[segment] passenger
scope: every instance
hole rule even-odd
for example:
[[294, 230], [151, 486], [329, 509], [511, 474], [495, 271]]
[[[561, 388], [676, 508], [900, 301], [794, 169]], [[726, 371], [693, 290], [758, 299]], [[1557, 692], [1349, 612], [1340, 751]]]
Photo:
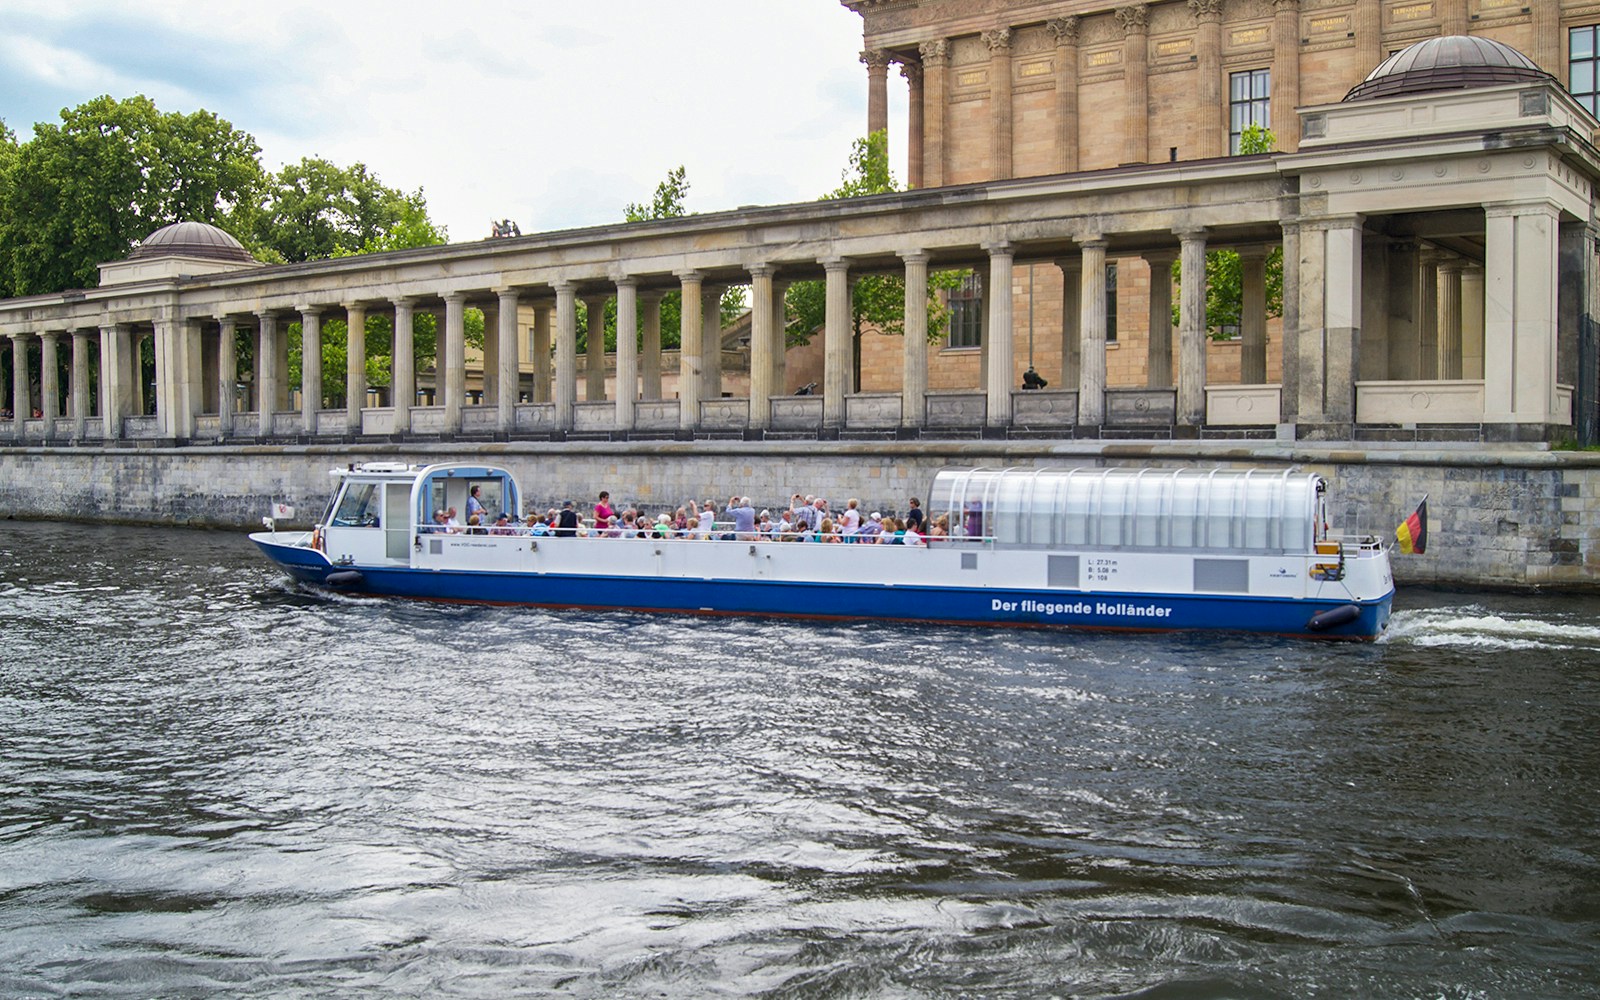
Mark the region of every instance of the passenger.
[[555, 534], [562, 537], [574, 537], [578, 534], [579, 520], [573, 501], [569, 500], [564, 503], [557, 520]]
[[925, 517], [917, 498], [913, 497], [908, 502], [910, 507], [905, 520], [905, 528], [910, 529], [915, 529], [919, 534], [923, 531], [925, 523]]
[[941, 514], [934, 518], [929, 534], [929, 538], [947, 538], [949, 535], [949, 523], [948, 514]]
[[672, 518], [672, 524], [675, 535], [681, 535], [687, 528], [688, 515], [686, 509], [680, 506], [676, 510]]
[[541, 537], [551, 535], [551, 530], [546, 520], [534, 518], [531, 514], [530, 516], [531, 526], [529, 530], [529, 535]]
[[453, 507], [446, 508], [445, 527], [445, 533], [458, 534], [462, 533], [462, 527], [460, 523], [457, 519], [457, 510]]
[[780, 512], [775, 528], [775, 538], [780, 541], [788, 541], [794, 530], [794, 525], [792, 519], [792, 510], [786, 509]]
[[673, 524], [672, 515], [666, 512], [662, 512], [657, 517], [652, 530], [653, 536], [658, 539], [666, 539], [674, 537], [676, 533]]
[[600, 491], [594, 510], [594, 519], [597, 526], [609, 526], [609, 519], [616, 515], [609, 502], [610, 496], [609, 491]]
[[470, 535], [481, 535], [486, 534], [486, 529], [482, 527], [482, 519], [480, 515], [473, 514], [468, 516], [466, 533]]
[[756, 514], [749, 497], [730, 498], [728, 515], [732, 520], [736, 539], [742, 541], [751, 541], [756, 539]]
[[688, 537], [695, 540], [709, 540], [712, 536], [712, 526], [713, 522], [711, 516], [703, 513], [699, 518], [691, 518]]
[[842, 543], [844, 536], [835, 528], [837, 527], [831, 518], [824, 518], [820, 523], [818, 541], [825, 543]]
[[909, 546], [925, 546], [926, 544], [924, 537], [920, 531], [915, 528], [908, 525], [904, 530], [902, 534], [902, 543]]
[[847, 508], [840, 517], [841, 531], [844, 543], [857, 543], [861, 524], [861, 513], [859, 509], [859, 499], [851, 498], [847, 503]]
[[446, 515], [444, 509], [439, 509], [434, 511], [431, 524], [424, 526], [423, 530], [427, 532], [436, 533], [441, 533], [447, 530], [445, 523]]
[[480, 525], [487, 516], [487, 511], [480, 497], [480, 486], [475, 484], [470, 489], [466, 507], [469, 526], [472, 522], [472, 517], [478, 517]]
[[500, 536], [513, 535], [516, 530], [511, 526], [509, 515], [505, 513], [501, 513], [495, 521], [489, 533], [492, 535]]
[[759, 514], [756, 529], [757, 537], [762, 540], [772, 540], [775, 531], [775, 527], [772, 521], [770, 511], [764, 509]]
[[879, 539], [883, 527], [881, 513], [874, 511], [869, 516], [860, 533], [862, 543], [876, 543]]
[[878, 544], [892, 544], [896, 542], [895, 534], [898, 528], [897, 520], [892, 516], [882, 517], [878, 540]]
[[530, 535], [535, 534], [534, 527], [542, 525], [536, 512], [530, 511], [527, 515], [525, 520], [519, 532], [522, 535]]

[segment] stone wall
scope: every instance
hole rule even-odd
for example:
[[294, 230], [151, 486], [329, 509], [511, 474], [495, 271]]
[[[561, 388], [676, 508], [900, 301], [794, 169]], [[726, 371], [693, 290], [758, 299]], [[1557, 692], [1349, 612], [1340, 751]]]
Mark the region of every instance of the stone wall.
[[825, 495], [837, 505], [856, 497], [866, 510], [903, 511], [910, 496], [925, 497], [933, 475], [945, 466], [1116, 466], [1301, 468], [1329, 479], [1333, 530], [1392, 537], [1393, 528], [1428, 494], [1431, 519], [1427, 554], [1394, 557], [1399, 582], [1454, 585], [1594, 587], [1600, 579], [1600, 459], [1598, 455], [1509, 448], [1501, 450], [1362, 450], [1244, 443], [938, 442], [698, 442], [419, 444], [350, 448], [315, 446], [157, 449], [0, 449], [0, 508], [15, 517], [246, 528], [255, 527], [274, 501], [292, 503], [302, 524], [320, 518], [332, 483], [327, 471], [354, 461], [429, 462], [471, 460], [504, 465], [517, 474], [529, 506], [542, 509], [570, 498], [586, 505], [603, 488], [618, 502], [660, 511], [692, 498], [722, 501], [735, 492], [753, 497], [758, 506], [775, 507], [796, 492]]

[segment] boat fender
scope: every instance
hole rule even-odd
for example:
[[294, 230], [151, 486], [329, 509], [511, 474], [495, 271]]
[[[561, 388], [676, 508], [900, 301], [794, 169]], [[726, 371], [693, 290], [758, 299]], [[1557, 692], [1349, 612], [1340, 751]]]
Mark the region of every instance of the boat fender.
[[1354, 604], [1345, 604], [1319, 613], [1311, 617], [1307, 624], [1308, 628], [1313, 631], [1322, 631], [1355, 621], [1362, 611], [1359, 606]]
[[329, 573], [323, 581], [327, 586], [339, 588], [359, 585], [364, 579], [362, 572], [353, 570], [345, 570]]

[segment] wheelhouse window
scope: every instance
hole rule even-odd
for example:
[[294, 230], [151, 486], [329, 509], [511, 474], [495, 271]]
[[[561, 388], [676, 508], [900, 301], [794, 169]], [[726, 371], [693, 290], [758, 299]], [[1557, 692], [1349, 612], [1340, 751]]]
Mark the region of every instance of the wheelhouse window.
[[953, 348], [976, 348], [982, 346], [982, 317], [983, 301], [981, 276], [974, 272], [967, 275], [959, 287], [951, 291], [948, 300], [951, 311], [948, 347]]
[[1600, 25], [1570, 28], [1569, 35], [1568, 90], [1592, 115], [1597, 112], [1597, 64], [1600, 60]]
[[1270, 95], [1271, 85], [1269, 68], [1230, 73], [1230, 154], [1239, 154], [1241, 135], [1251, 125], [1267, 129], [1271, 128], [1270, 109]]
[[381, 490], [378, 484], [353, 482], [347, 484], [332, 521], [334, 526], [378, 527], [381, 523]]

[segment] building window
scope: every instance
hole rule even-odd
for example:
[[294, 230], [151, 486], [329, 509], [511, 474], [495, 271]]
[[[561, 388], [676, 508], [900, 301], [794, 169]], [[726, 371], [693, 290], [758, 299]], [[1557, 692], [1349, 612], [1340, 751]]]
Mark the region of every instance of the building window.
[[983, 301], [981, 276], [973, 271], [965, 277], [961, 285], [949, 293], [949, 306], [951, 310], [949, 339], [948, 346], [952, 348], [976, 348], [982, 345], [982, 319]]
[[1569, 92], [1592, 114], [1597, 113], [1597, 63], [1600, 59], [1597, 55], [1597, 44], [1600, 40], [1600, 26], [1570, 28], [1569, 37]]
[[1117, 337], [1117, 264], [1109, 261], [1106, 267], [1105, 294], [1106, 334], [1106, 343], [1116, 343]]
[[1254, 125], [1266, 129], [1271, 129], [1270, 110], [1270, 69], [1259, 69], [1230, 74], [1230, 153], [1235, 155], [1239, 152], [1241, 135], [1247, 127]]

